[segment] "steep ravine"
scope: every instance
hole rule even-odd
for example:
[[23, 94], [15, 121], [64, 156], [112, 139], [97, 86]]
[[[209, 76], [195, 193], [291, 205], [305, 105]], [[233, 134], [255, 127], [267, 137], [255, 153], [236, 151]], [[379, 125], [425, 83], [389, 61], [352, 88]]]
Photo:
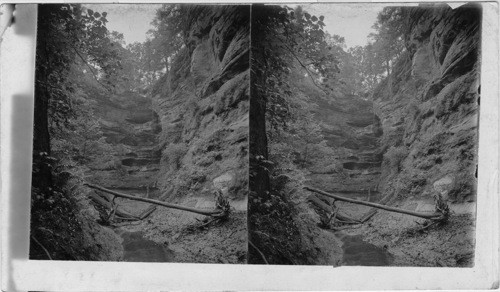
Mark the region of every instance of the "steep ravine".
[[315, 113], [322, 126], [322, 131], [328, 146], [334, 149], [339, 168], [324, 172], [319, 168], [311, 167], [310, 184], [324, 190], [338, 193], [357, 194], [362, 195], [377, 194], [382, 158], [380, 151], [380, 137], [382, 133], [378, 116], [374, 115], [372, 102], [353, 95], [340, 95], [327, 100], [317, 97], [313, 101], [317, 106]]
[[185, 32], [185, 46], [174, 61], [170, 73], [159, 80], [153, 90], [153, 109], [157, 113], [161, 130], [158, 141], [158, 149], [161, 156], [159, 163], [160, 168], [157, 179], [160, 194], [166, 201], [196, 208], [213, 209], [215, 205], [214, 192], [220, 189], [228, 198], [233, 209], [228, 221], [211, 225], [206, 228], [196, 229], [204, 216], [163, 208], [159, 209], [137, 227], [144, 230], [146, 237], [156, 242], [168, 245], [175, 255], [173, 260], [179, 262], [244, 263], [246, 259], [247, 239], [246, 216], [247, 212], [248, 158], [249, 42], [249, 6], [184, 6], [183, 11], [191, 21]]
[[[119, 192], [156, 199], [199, 209], [214, 210], [216, 191], [221, 191], [228, 198], [231, 205], [231, 212], [228, 220], [207, 224], [205, 216], [159, 206], [146, 220], [123, 224], [113, 230], [121, 237], [124, 261], [153, 261], [211, 263], [244, 263], [246, 259], [247, 240], [248, 142], [249, 55], [249, 6], [189, 6], [180, 7], [190, 24], [183, 29], [185, 44], [175, 58], [169, 71], [147, 93], [127, 91], [108, 96], [98, 96], [95, 111], [112, 156], [109, 160], [97, 162], [90, 166], [88, 181]], [[150, 204], [124, 199], [117, 199], [121, 210], [137, 216], [149, 208]]]
[[[160, 131], [157, 114], [152, 109], [151, 98], [144, 94], [132, 91], [126, 91], [106, 96], [96, 96], [95, 115], [98, 120], [111, 158], [89, 165], [88, 181], [112, 190], [136, 196], [158, 199], [157, 177], [159, 169], [158, 135]], [[112, 230], [118, 235], [122, 246], [122, 253], [121, 260], [128, 261], [170, 261], [172, 257], [168, 251], [168, 247], [157, 244], [144, 238], [141, 232], [132, 225], [123, 222]], [[150, 204], [124, 199], [118, 197], [115, 201], [121, 210], [132, 215], [138, 216], [149, 208]], [[109, 195], [101, 192], [102, 195]]]
[[[324, 168], [323, 164], [310, 166], [307, 184], [315, 188], [346, 197], [365, 201], [378, 202], [381, 198], [381, 194], [378, 190], [381, 172], [382, 158], [380, 139], [382, 135], [382, 131], [379, 118], [373, 112], [373, 102], [354, 95], [338, 95], [328, 100], [321, 98], [312, 98], [316, 105], [315, 116], [322, 126], [322, 132], [328, 144], [336, 153], [337, 168]], [[343, 232], [332, 232], [337, 238], [333, 241], [342, 248], [338, 251], [337, 260], [331, 263], [335, 265], [354, 265], [377, 266], [391, 265], [393, 259], [392, 255], [382, 248], [364, 241], [364, 234], [350, 234]], [[340, 207], [341, 213], [358, 219], [370, 211], [368, 207], [340, 202], [336, 202], [336, 206]], [[318, 213], [322, 213], [314, 206]], [[320, 196], [317, 198], [326, 199]]]
[[394, 66], [393, 73], [373, 93], [374, 112], [380, 119], [382, 134], [380, 148], [383, 153], [380, 178], [379, 191], [396, 199], [394, 205], [404, 209], [426, 212], [434, 212], [434, 198], [439, 194], [446, 200], [453, 214], [446, 225], [421, 232], [415, 221], [422, 221], [406, 215], [379, 211], [369, 224], [345, 233], [353, 235], [362, 234], [366, 241], [386, 250], [395, 257], [391, 265], [408, 266], [472, 266], [474, 258], [474, 233], [476, 189], [477, 133], [479, 96], [480, 32], [481, 9], [477, 6], [466, 5], [454, 10], [446, 6], [413, 8], [406, 21], [412, 26], [405, 45], [408, 49]]
[[[476, 188], [477, 134], [480, 86], [479, 81], [480, 59], [479, 53], [481, 8], [468, 4], [454, 10], [444, 5], [412, 8], [404, 21], [409, 27], [409, 33], [405, 39], [407, 49], [394, 65], [391, 75], [383, 80], [367, 100], [355, 96], [339, 95], [328, 100], [313, 97], [313, 102], [317, 104], [316, 117], [321, 123], [324, 136], [328, 144], [336, 153], [339, 166], [334, 168], [311, 166], [307, 183], [317, 188], [348, 197], [378, 202], [385, 197], [384, 203], [405, 209], [420, 212], [434, 212], [435, 198], [439, 195], [445, 199], [452, 212], [449, 222], [444, 225], [419, 231], [424, 220], [402, 214], [378, 211], [366, 224], [334, 233], [341, 242], [343, 256], [340, 263], [346, 265], [448, 266], [472, 266], [474, 258], [474, 237]], [[358, 205], [336, 202], [343, 214], [359, 218], [371, 208]]]

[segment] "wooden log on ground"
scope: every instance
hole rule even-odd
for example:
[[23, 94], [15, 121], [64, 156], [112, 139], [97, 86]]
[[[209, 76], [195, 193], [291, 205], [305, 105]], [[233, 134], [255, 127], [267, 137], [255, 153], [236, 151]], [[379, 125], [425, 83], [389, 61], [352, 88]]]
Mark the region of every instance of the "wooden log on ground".
[[341, 196], [335, 195], [307, 186], [305, 186], [304, 189], [323, 195], [329, 197], [342, 201], [368, 206], [388, 211], [393, 212], [409, 215], [426, 219], [440, 219], [443, 215], [439, 213], [434, 213], [430, 214], [426, 213], [421, 213], [388, 206], [375, 203], [362, 201], [354, 199], [346, 198]]
[[138, 221], [142, 219], [138, 218], [133, 217], [135, 218], [125, 217], [117, 216], [114, 218], [119, 220], [126, 221]]
[[[361, 217], [360, 221], [363, 223], [364, 223], [370, 219], [377, 213], [378, 209], [373, 207]], [[388, 194], [379, 201], [378, 204], [388, 205], [389, 204], [396, 198], [396, 196], [392, 194]]]
[[112, 209], [112, 207], [111, 203], [94, 192], [93, 192], [88, 195], [88, 196], [92, 201], [93, 202], [99, 205], [108, 209]]
[[[113, 204], [98, 194], [94, 193], [93, 193], [89, 195], [90, 199], [95, 203], [104, 207], [104, 208], [112, 210], [113, 208]], [[115, 212], [115, 215], [117, 215], [121, 217], [132, 218], [137, 218], [137, 217], [131, 214], [122, 208], [118, 207]]]
[[207, 216], [216, 216], [221, 214], [221, 210], [215, 210], [209, 211], [200, 209], [192, 208], [174, 204], [172, 204], [147, 198], [143, 198], [125, 194], [110, 190], [104, 188], [96, 185], [85, 183], [86, 186], [105, 192], [112, 194], [118, 197], [121, 197], [133, 200], [145, 202], [169, 208], [195, 213]]
[[150, 215], [156, 210], [157, 206], [155, 205], [151, 205], [150, 207], [145, 210], [139, 215], [139, 219], [142, 220], [146, 218]]
[[[332, 207], [322, 201], [315, 195], [312, 195], [308, 197], [308, 201], [309, 201], [319, 208], [320, 208], [329, 214], [333, 212]], [[359, 221], [344, 214], [337, 213], [336, 218], [347, 223], [348, 222], [356, 223], [360, 223]]]

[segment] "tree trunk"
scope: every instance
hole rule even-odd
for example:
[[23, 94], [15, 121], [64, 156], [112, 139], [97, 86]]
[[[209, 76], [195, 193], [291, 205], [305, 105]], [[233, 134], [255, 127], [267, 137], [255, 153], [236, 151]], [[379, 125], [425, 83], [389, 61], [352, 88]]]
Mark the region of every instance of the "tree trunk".
[[125, 194], [110, 190], [96, 185], [85, 183], [88, 187], [112, 194], [116, 196], [138, 201], [146, 202], [162, 206], [169, 208], [181, 210], [208, 216], [212, 216], [220, 214], [222, 212], [219, 210], [214, 210], [210, 211], [199, 209], [181, 206], [181, 205], [172, 204], [152, 199], [146, 198], [137, 197], [130, 195]]
[[33, 172], [32, 181], [32, 186], [44, 191], [52, 186], [52, 176], [50, 168], [45, 157], [51, 155], [49, 127], [48, 122], [48, 115], [49, 93], [46, 87], [49, 63], [48, 59], [50, 54], [47, 50], [47, 41], [49, 26], [44, 15], [49, 5], [39, 5], [37, 49], [35, 72], [34, 119], [33, 146], [33, 161], [34, 167], [38, 170]]
[[[333, 211], [332, 207], [322, 201], [315, 195], [312, 195], [308, 197], [308, 201], [312, 203], [319, 208], [330, 214], [330, 213], [334, 212]], [[350, 217], [344, 214], [340, 214], [340, 212], [336, 213], [336, 218], [342, 221], [350, 222], [355, 223], [360, 223], [362, 222], [358, 220]]]
[[426, 219], [437, 219], [441, 217], [441, 214], [437, 213], [431, 213], [433, 214], [415, 212], [388, 206], [375, 203], [362, 201], [343, 197], [341, 196], [331, 194], [320, 190], [305, 186], [304, 189], [329, 197], [342, 201], [368, 206], [392, 212], [400, 213]]
[[[251, 48], [251, 56], [250, 64], [251, 72], [250, 80], [252, 80], [250, 87], [250, 122], [249, 141], [250, 163], [250, 179], [249, 184], [251, 196], [265, 200], [269, 199], [270, 182], [269, 175], [266, 168], [262, 167], [259, 161], [268, 159], [268, 143], [266, 129], [266, 98], [263, 94], [259, 86], [263, 87], [267, 86], [265, 79], [265, 68], [258, 68], [261, 70], [255, 70], [254, 66], [258, 66], [258, 61], [262, 62], [264, 57], [264, 45], [252, 41]], [[251, 33], [251, 40], [258, 39], [261, 32], [256, 29], [252, 28]], [[255, 13], [251, 13], [252, 18], [256, 17]], [[253, 18], [251, 23], [255, 23]]]

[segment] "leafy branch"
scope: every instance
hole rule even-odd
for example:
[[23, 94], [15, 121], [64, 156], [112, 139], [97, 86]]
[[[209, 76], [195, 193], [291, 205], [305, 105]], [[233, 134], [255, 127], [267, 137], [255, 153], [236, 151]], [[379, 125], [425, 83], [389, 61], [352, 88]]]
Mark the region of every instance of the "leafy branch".
[[73, 49], [75, 52], [84, 63], [89, 69], [93, 76], [96, 82], [102, 86], [104, 88], [110, 92], [111, 92], [111, 89], [110, 89], [105, 85], [99, 81], [97, 76], [96, 74], [88, 63], [85, 59], [80, 53], [74, 46], [70, 45]]
[[282, 41], [282, 42], [285, 47], [292, 55], [298, 62], [301, 66], [302, 67], [307, 71], [308, 75], [315, 86], [321, 90], [326, 94], [328, 94], [328, 91], [326, 90], [321, 86], [317, 84], [313, 77], [313, 75], [307, 67], [308, 66], [304, 65], [300, 59], [295, 53], [286, 43]]

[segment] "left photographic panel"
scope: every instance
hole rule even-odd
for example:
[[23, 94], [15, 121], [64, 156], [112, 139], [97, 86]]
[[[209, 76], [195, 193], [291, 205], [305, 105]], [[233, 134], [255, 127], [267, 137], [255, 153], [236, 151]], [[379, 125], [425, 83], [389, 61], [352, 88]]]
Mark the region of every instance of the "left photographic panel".
[[244, 264], [247, 257], [247, 216], [248, 172], [250, 7], [246, 5], [112, 4], [43, 4], [38, 6], [35, 78], [35, 97], [30, 236], [30, 259], [156, 262], [221, 263]]

